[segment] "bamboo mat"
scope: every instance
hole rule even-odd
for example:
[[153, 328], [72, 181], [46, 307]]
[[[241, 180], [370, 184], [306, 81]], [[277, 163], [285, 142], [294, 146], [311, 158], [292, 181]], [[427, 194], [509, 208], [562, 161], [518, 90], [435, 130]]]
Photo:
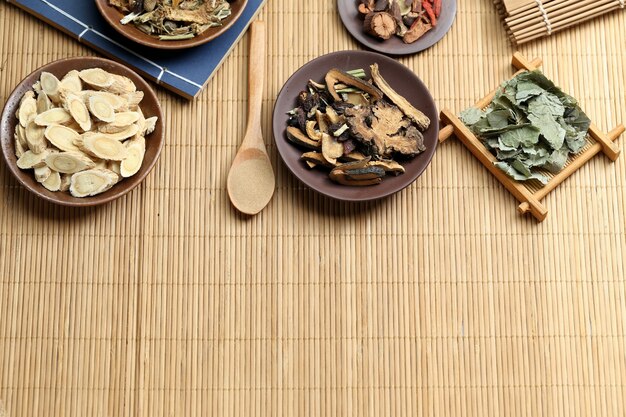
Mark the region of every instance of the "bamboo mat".
[[[341, 204], [319, 196], [299, 184], [279, 160], [271, 139], [270, 120], [274, 98], [289, 75], [308, 60], [335, 50], [360, 48], [343, 29], [332, 1], [270, 0], [262, 15], [269, 27], [264, 132], [278, 177], [275, 198], [260, 216], [245, 219], [230, 208], [225, 187], [227, 172], [245, 128], [247, 39], [241, 42], [202, 95], [191, 104], [158, 88], [167, 119], [167, 144], [155, 170], [138, 190], [106, 207], [75, 211], [42, 203], [21, 189], [2, 164], [0, 171], [0, 417], [53, 416], [619, 416], [626, 415], [626, 157], [613, 164], [600, 155], [544, 200], [551, 214], [543, 224], [516, 214], [516, 202], [456, 140], [441, 146], [427, 172], [411, 187], [384, 201], [368, 204]], [[519, 49], [528, 57], [544, 57], [546, 73], [580, 100], [592, 119], [605, 131], [626, 119], [625, 13], [608, 15]], [[400, 60], [416, 71], [430, 88], [439, 106], [461, 111], [511, 74], [511, 50], [491, 0], [462, 0], [453, 30], [430, 51]], [[52, 60], [94, 52], [6, 3], [0, 1], [0, 93], [3, 102], [23, 75]]]

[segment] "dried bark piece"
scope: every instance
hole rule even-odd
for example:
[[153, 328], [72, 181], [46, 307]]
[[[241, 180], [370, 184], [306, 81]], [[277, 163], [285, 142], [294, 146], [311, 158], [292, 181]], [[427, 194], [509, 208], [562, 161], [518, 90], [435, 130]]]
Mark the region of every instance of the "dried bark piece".
[[434, 27], [429, 23], [425, 22], [421, 19], [417, 19], [411, 26], [409, 30], [404, 34], [403, 41], [408, 44], [415, 42], [430, 30]]
[[[353, 76], [339, 69], [336, 68], [329, 70], [325, 77], [325, 81], [327, 86], [327, 90], [336, 101], [341, 101], [341, 96], [336, 92], [335, 85], [339, 82], [362, 90], [370, 95], [374, 101], [383, 98], [383, 93], [373, 85], [359, 78]], [[333, 107], [327, 107], [327, 113], [328, 109]]]
[[287, 128], [286, 133], [288, 139], [297, 145], [314, 150], [318, 150], [321, 149], [321, 144], [316, 141], [312, 140], [307, 136], [299, 129], [295, 127], [291, 126]]
[[370, 66], [371, 70], [371, 74], [374, 82], [394, 104], [400, 108], [407, 117], [414, 121], [421, 130], [426, 130], [430, 125], [430, 119], [423, 113], [410, 104], [405, 98], [397, 93], [387, 82], [381, 75], [379, 71], [379, 67], [377, 63]]
[[344, 146], [334, 137], [328, 134], [322, 134], [322, 138], [321, 143], [322, 154], [327, 161], [333, 165], [337, 163], [337, 159], [344, 154]]
[[70, 192], [73, 197], [82, 197], [93, 196], [105, 192], [118, 182], [118, 177], [115, 173], [106, 169], [90, 169], [76, 173], [71, 177], [70, 184]]

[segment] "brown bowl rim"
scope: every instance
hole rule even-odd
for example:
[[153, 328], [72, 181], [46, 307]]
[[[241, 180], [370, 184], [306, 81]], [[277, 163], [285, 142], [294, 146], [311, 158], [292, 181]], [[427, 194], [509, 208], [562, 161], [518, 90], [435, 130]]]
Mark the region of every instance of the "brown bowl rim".
[[[47, 64], [37, 69], [24, 78], [13, 90], [6, 101], [0, 120], [0, 141], [4, 162], [15, 179], [25, 188], [38, 197], [49, 202], [70, 207], [89, 207], [104, 204], [119, 198], [128, 193], [135, 188], [144, 180], [154, 167], [160, 156], [164, 143], [164, 131], [165, 127], [161, 105], [155, 93], [148, 83], [134, 71], [124, 65], [114, 61], [98, 57], [72, 57], [58, 60]], [[141, 106], [142, 110], [149, 108], [153, 111], [146, 117], [157, 116], [158, 122], [154, 132], [149, 135], [147, 139], [146, 156], [150, 146], [157, 146], [151, 160], [145, 160], [139, 172], [133, 177], [125, 178], [103, 193], [95, 196], [82, 198], [73, 197], [68, 192], [51, 192], [35, 181], [31, 170], [22, 170], [17, 167], [13, 134], [18, 121], [14, 114], [21, 98], [25, 92], [31, 90], [34, 83], [43, 71], [65, 73], [73, 69], [84, 69], [93, 67], [103, 67], [112, 72], [129, 77], [137, 85], [137, 89], [144, 92], [144, 98], [141, 103], [151, 103]], [[61, 193], [66, 199], [58, 198]]]
[[201, 35], [187, 40], [173, 41], [162, 41], [150, 35], [144, 33], [133, 26], [129, 25], [121, 25], [120, 20], [124, 15], [113, 6], [110, 6], [106, 0], [95, 0], [98, 10], [107, 23], [117, 32], [128, 39], [141, 45], [157, 49], [168, 50], [174, 50], [192, 48], [206, 43], [217, 38], [228, 30], [241, 16], [249, 0], [237, 0], [230, 4], [236, 3], [238, 8], [227, 20], [225, 24], [217, 28], [210, 28]]

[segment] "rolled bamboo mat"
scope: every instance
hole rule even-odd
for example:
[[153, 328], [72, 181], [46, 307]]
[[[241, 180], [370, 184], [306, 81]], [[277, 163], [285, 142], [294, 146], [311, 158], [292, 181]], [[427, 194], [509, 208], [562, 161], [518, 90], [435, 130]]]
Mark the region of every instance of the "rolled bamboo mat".
[[[271, 139], [270, 121], [273, 102], [282, 84], [301, 65], [326, 52], [359, 47], [343, 28], [332, 1], [271, 0], [261, 16], [268, 23], [268, 57], [263, 128], [277, 176], [277, 191], [271, 203], [258, 217], [240, 217], [229, 204], [225, 186], [228, 169], [245, 130], [247, 39], [242, 40], [198, 100], [188, 103], [155, 86], [167, 117], [167, 142], [156, 169], [140, 187], [122, 199], [97, 209], [73, 210], [49, 205], [24, 192], [0, 163], [0, 415], [9, 416], [374, 416], [622, 416], [626, 414], [626, 158], [611, 163], [599, 156], [544, 200], [551, 214], [543, 224], [515, 213], [515, 201], [456, 140], [441, 146], [429, 168], [417, 182], [395, 196], [369, 204], [345, 204], [328, 200], [303, 187], [282, 164]], [[489, 1], [463, 0], [453, 29], [439, 44], [419, 55], [400, 59], [427, 83], [440, 107], [461, 111], [510, 75], [511, 48], [502, 35], [498, 14]], [[592, 119], [605, 131], [626, 118], [624, 87], [626, 60], [622, 35], [626, 15], [617, 12], [520, 50], [527, 57], [544, 57], [546, 73], [579, 98]], [[52, 60], [94, 52], [6, 3], [0, 1], [0, 93], [3, 101], [26, 73]]]
[[514, 45], [519, 45], [541, 37], [549, 36], [558, 31], [572, 27], [586, 21], [616, 10], [624, 10], [625, 6], [624, 0], [493, 0], [498, 12], [501, 16], [508, 35]]

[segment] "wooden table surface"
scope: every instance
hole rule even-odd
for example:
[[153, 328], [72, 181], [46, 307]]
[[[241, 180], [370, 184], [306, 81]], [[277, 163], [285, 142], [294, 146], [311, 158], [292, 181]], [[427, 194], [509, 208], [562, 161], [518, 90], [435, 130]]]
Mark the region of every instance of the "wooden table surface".
[[[266, 210], [254, 218], [242, 217], [230, 206], [225, 186], [228, 170], [246, 126], [247, 39], [242, 40], [198, 99], [190, 103], [155, 86], [167, 118], [166, 144], [159, 162], [147, 180], [129, 195], [103, 207], [75, 210], [43, 203], [23, 190], [0, 163], [0, 416], [451, 416], [626, 416], [626, 156], [613, 163], [599, 155], [544, 200], [550, 214], [544, 223], [516, 214], [516, 202], [455, 139], [440, 146], [429, 169], [411, 187], [381, 202], [345, 205], [322, 197], [301, 185], [281, 163], [272, 140], [270, 122], [275, 96], [290, 74], [307, 61], [330, 51], [361, 48], [344, 30], [332, 0], [270, 0], [261, 15], [268, 28], [263, 130], [277, 178], [276, 194]], [[543, 57], [545, 72], [580, 101], [591, 118], [605, 131], [626, 120], [626, 13], [617, 12], [518, 49], [529, 58]], [[462, 111], [512, 73], [510, 58], [513, 52], [490, 0], [461, 0], [455, 26], [441, 42], [424, 53], [399, 59], [427, 83], [439, 107]], [[3, 103], [14, 86], [30, 71], [59, 58], [96, 54], [82, 45], [3, 1], [0, 5], [0, 93]]]

